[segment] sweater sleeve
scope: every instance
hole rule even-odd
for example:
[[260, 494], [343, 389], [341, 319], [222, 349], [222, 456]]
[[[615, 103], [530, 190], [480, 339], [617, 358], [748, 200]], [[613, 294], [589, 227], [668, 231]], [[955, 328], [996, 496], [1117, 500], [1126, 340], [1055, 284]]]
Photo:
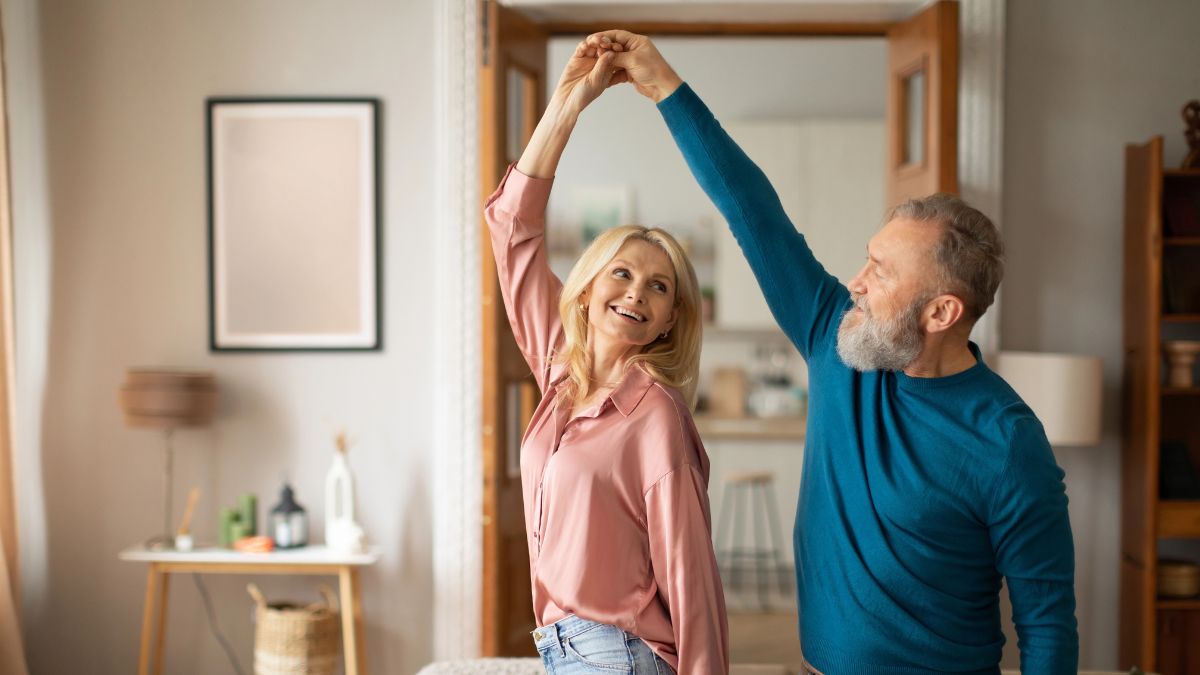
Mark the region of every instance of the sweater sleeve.
[[1041, 424], [1032, 417], [1020, 420], [1015, 427], [1008, 461], [993, 494], [989, 529], [998, 571], [1006, 578], [1018, 640], [1022, 673], [1043, 675], [1075, 673], [1078, 665], [1078, 642], [1074, 588], [1074, 551], [1062, 470], [1057, 465]]
[[777, 322], [806, 359], [824, 343], [834, 337], [842, 314], [848, 308], [849, 292], [816, 259], [803, 237], [790, 221], [778, 196], [766, 176], [724, 130], [711, 112], [687, 84], [683, 84], [657, 106], [694, 177], [726, 220], [752, 270]]
[[728, 629], [723, 590], [712, 545], [711, 529], [705, 480], [694, 466], [685, 464], [661, 478], [647, 491], [645, 497], [652, 569], [660, 598], [669, 611], [678, 655], [677, 673], [729, 673]]
[[518, 346], [531, 369], [544, 395], [550, 384], [551, 357], [564, 335], [557, 305], [563, 285], [550, 269], [545, 243], [545, 213], [553, 180], [527, 177], [510, 166], [499, 186], [486, 202], [484, 213], [489, 229], [499, 283], [510, 325]]

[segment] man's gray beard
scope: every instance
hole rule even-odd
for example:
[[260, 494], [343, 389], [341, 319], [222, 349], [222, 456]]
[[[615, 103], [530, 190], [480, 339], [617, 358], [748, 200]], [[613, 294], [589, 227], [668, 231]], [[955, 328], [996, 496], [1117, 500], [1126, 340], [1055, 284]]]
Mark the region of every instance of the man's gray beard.
[[857, 325], [853, 325], [853, 307], [844, 315], [838, 330], [837, 343], [837, 352], [842, 361], [851, 368], [861, 372], [880, 370], [901, 371], [917, 359], [923, 347], [923, 336], [919, 321], [921, 312], [927, 301], [922, 297], [919, 302], [915, 302], [892, 321], [879, 321], [865, 307]]

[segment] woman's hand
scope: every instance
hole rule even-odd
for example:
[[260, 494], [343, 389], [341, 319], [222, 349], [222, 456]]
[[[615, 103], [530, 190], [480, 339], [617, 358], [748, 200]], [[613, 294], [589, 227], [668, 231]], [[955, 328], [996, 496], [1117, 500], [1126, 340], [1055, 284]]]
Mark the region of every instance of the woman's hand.
[[612, 51], [590, 46], [586, 40], [580, 43], [564, 68], [552, 98], [551, 105], [558, 104], [562, 106], [564, 111], [577, 116], [609, 86], [625, 81], [623, 72], [619, 74], [613, 64], [616, 54]]
[[585, 41], [580, 43], [565, 67], [555, 91], [546, 109], [516, 166], [517, 170], [528, 176], [540, 178], [551, 178], [580, 113], [610, 85], [625, 81], [612, 64], [615, 57], [614, 51], [589, 47]]

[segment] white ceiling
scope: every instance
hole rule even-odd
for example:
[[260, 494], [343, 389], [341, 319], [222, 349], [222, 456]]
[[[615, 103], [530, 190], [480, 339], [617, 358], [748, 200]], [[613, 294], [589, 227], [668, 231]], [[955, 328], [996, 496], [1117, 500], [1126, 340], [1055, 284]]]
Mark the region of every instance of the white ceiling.
[[543, 23], [612, 22], [615, 26], [620, 23], [669, 21], [676, 22], [767, 23], [800, 22], [861, 22], [865, 23], [892, 22], [911, 16], [933, 0], [782, 0], [766, 1], [658, 0], [614, 2], [599, 2], [591, 0], [499, 0], [501, 4], [518, 10], [523, 14]]

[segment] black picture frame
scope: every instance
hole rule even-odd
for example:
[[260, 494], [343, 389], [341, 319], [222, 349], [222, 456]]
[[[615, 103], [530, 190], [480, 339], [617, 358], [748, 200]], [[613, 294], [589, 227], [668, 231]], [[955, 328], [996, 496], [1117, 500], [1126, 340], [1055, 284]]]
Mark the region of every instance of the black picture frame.
[[218, 97], [206, 98], [206, 146], [209, 349], [213, 352], [368, 352], [383, 350], [382, 189], [380, 99], [371, 97]]

